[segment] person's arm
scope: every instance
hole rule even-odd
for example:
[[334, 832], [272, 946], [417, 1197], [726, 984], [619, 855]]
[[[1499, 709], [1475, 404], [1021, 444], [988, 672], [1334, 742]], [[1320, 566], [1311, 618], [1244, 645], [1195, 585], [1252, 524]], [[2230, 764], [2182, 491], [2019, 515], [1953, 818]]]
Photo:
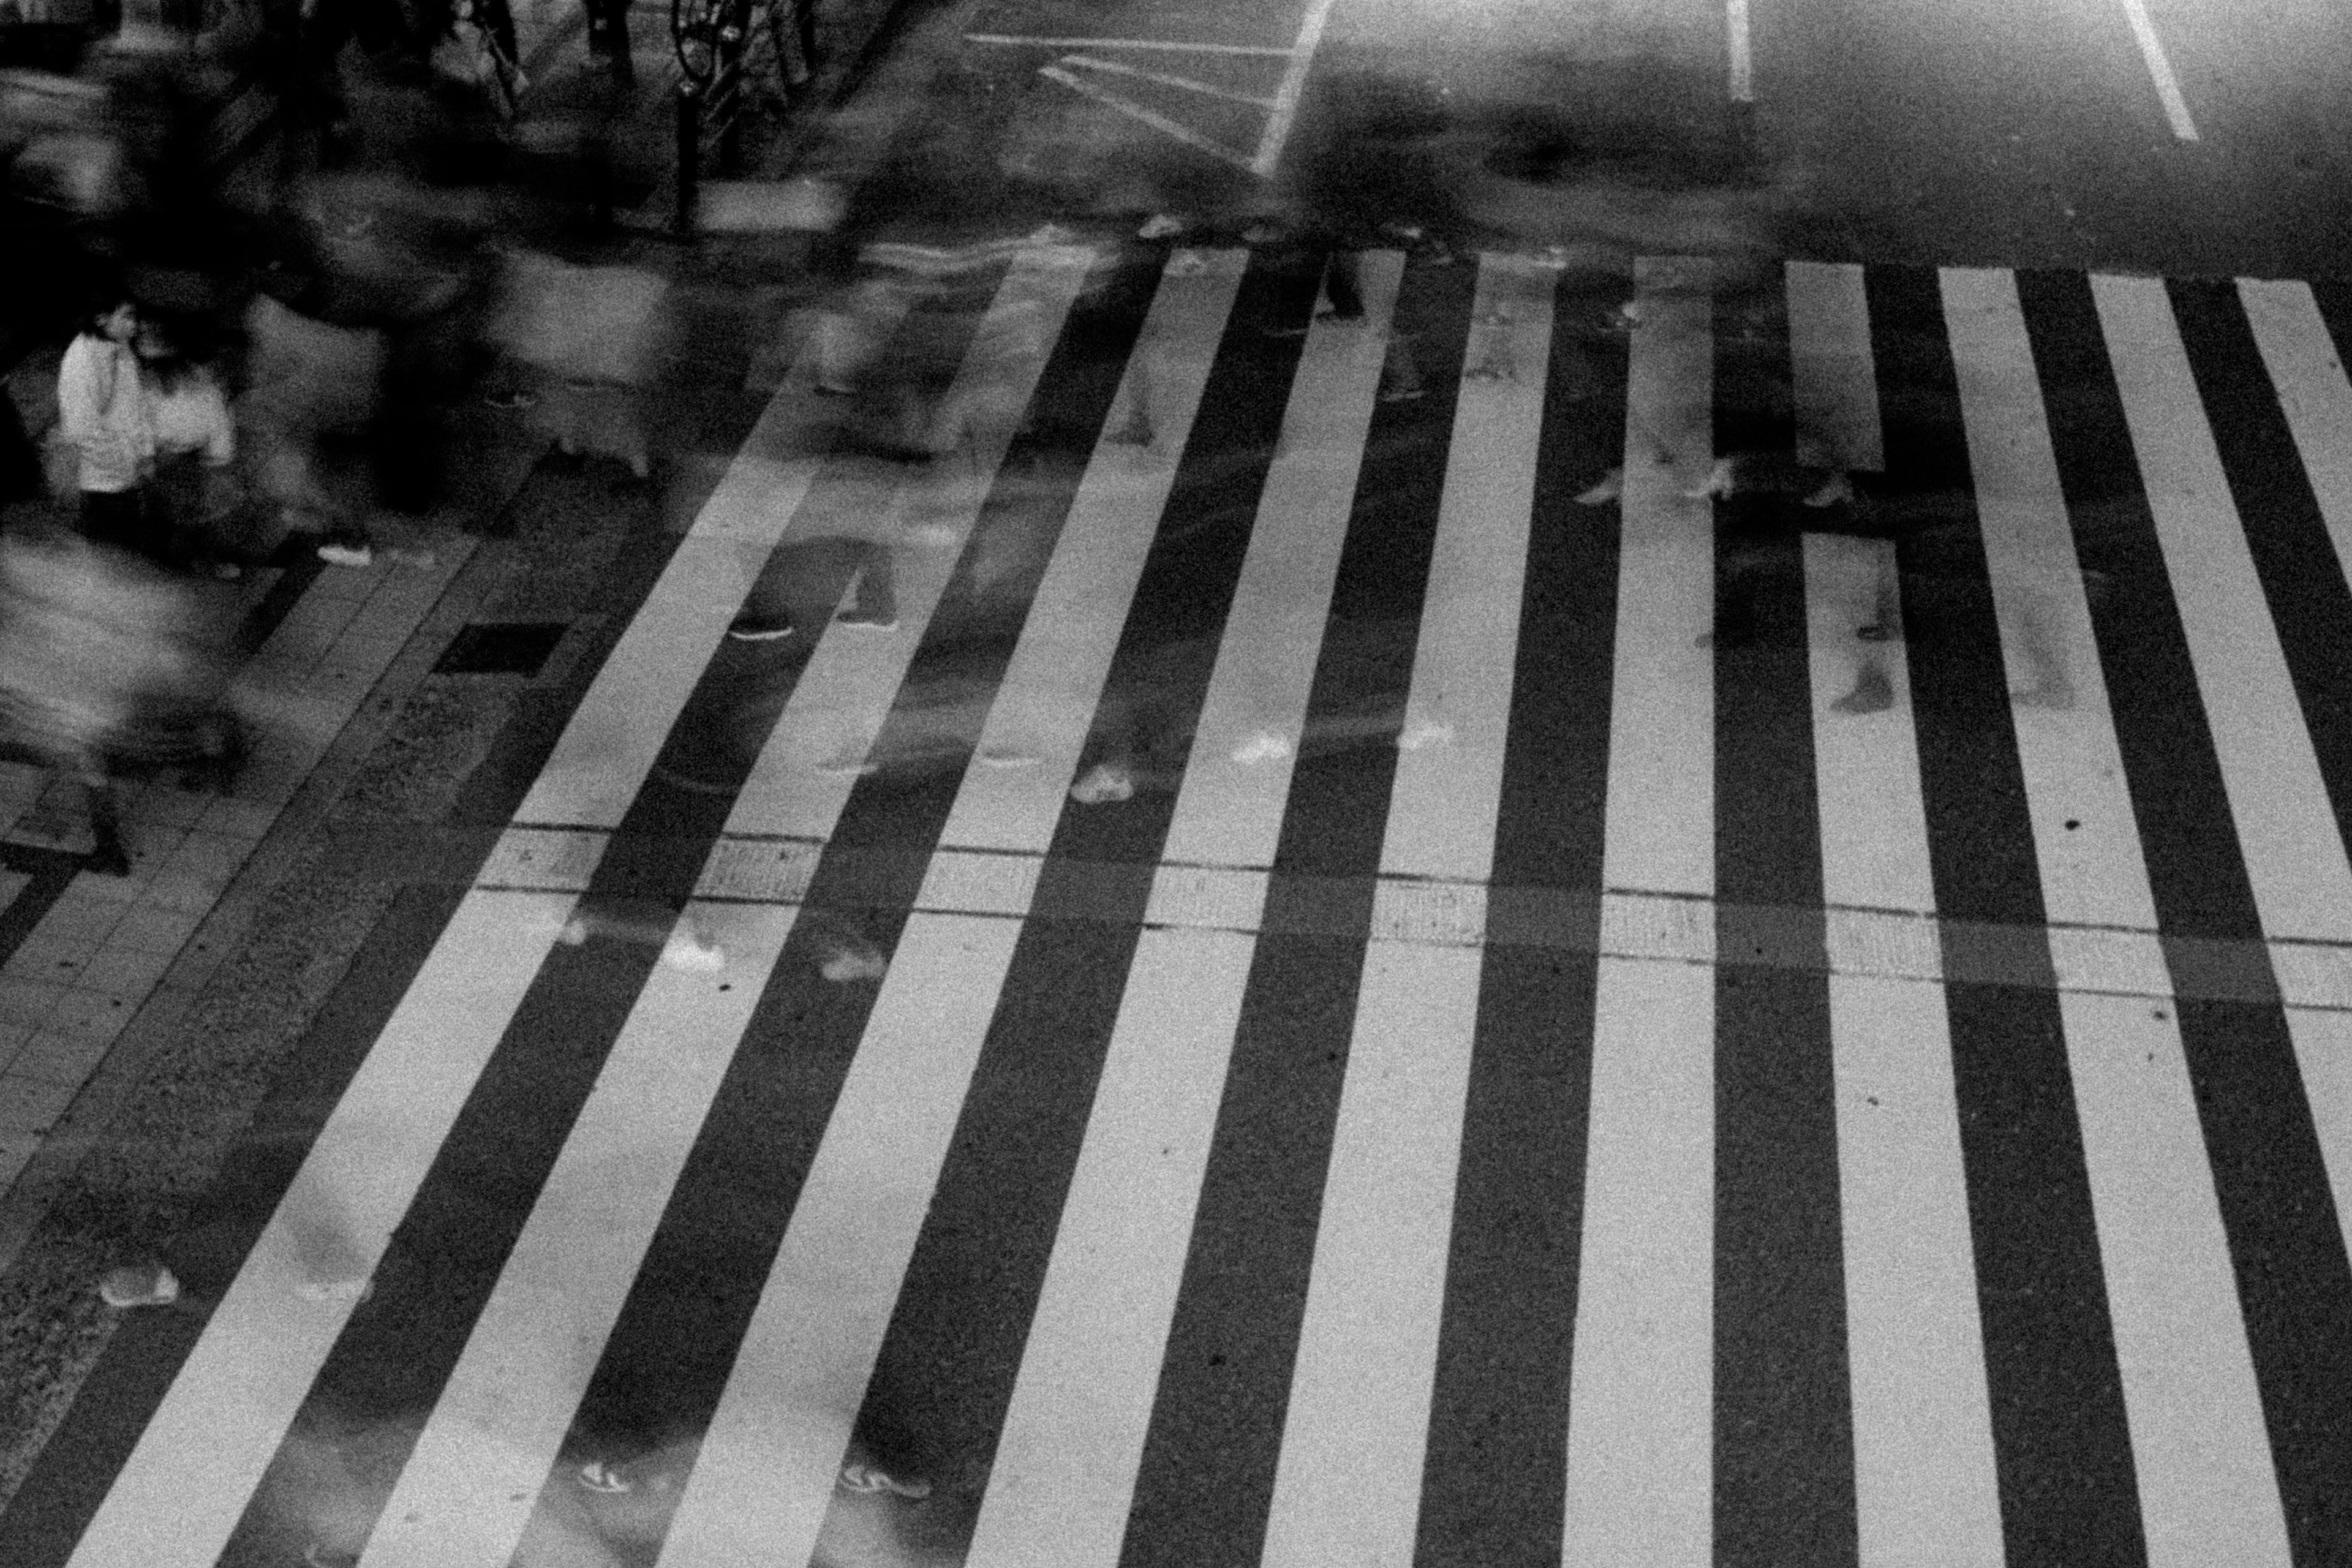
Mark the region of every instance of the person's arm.
[[89, 337], [78, 334], [67, 347], [59, 367], [58, 389], [58, 425], [67, 440], [81, 445], [102, 427], [102, 410], [96, 383], [97, 359]]
[[227, 467], [235, 461], [236, 437], [235, 423], [226, 395], [209, 374], [199, 372], [202, 390], [206, 401], [209, 416], [209, 426], [203, 458], [205, 466], [216, 468]]

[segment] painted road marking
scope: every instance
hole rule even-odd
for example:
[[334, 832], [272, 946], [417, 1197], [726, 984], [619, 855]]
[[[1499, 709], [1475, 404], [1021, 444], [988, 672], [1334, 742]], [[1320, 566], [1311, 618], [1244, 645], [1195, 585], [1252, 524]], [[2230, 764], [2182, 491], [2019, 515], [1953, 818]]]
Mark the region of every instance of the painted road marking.
[[1065, 67], [1080, 67], [1091, 70], [1148, 81], [1190, 92], [1260, 108], [1275, 109], [1278, 100], [1265, 96], [1244, 93], [1192, 79], [1078, 54], [1065, 55], [1058, 63]]
[[2276, 1477], [2213, 1181], [2174, 1011], [2133, 999], [2069, 994], [2060, 998], [2126, 1412], [2149, 1568], [2200, 1568], [2221, 1561], [2252, 1568], [2285, 1568], [2292, 1561]]
[[1279, 58], [1292, 56], [1295, 47], [1255, 46], [1202, 42], [1092, 37], [1036, 37], [988, 34], [965, 34], [964, 41], [987, 45], [1040, 47], [1060, 48], [1092, 47]]
[[1057, 66], [1041, 67], [1039, 74], [1201, 152], [1245, 169], [1253, 168], [1251, 163], [1239, 153], [1159, 111], [1124, 100], [1104, 88], [1087, 81]]
[[[1940, 984], [1832, 973], [1829, 984], [1860, 1554], [1865, 1563], [1921, 1559], [1999, 1568], [2003, 1541], [1948, 1014]], [[1823, 892], [1832, 903], [1922, 910], [1934, 908], [1934, 886], [1903, 641], [1864, 646], [1853, 637], [1856, 602], [1868, 605], [1888, 566], [1884, 542], [1814, 534], [1803, 540]], [[1888, 681], [1890, 706], [1877, 713], [1845, 713], [1832, 706], [1852, 687], [1857, 650], [1867, 648]], [[1791, 349], [1800, 357], [1819, 354], [1802, 313], [1792, 311]]]
[[[1311, 0], [1293, 43], [1288, 47], [1137, 38], [1030, 37], [995, 34], [965, 34], [965, 41], [977, 44], [1101, 50], [1134, 50], [1283, 58], [1286, 66], [1271, 100], [1257, 98], [1197, 81], [1076, 55], [1040, 68], [1040, 75], [1196, 150], [1265, 178], [1275, 172], [1290, 134], [1304, 86], [1334, 0]], [[1245, 155], [1151, 108], [1127, 100], [1066, 69], [1071, 65], [1140, 79], [1185, 90], [1268, 109], [1266, 121], [1255, 149]]]
[[[1375, 942], [1361, 977], [1267, 1526], [1265, 1561], [1283, 1564], [1405, 1563], [1413, 1554], [1482, 963], [1477, 949]], [[1406, 734], [1433, 737], [1399, 753], [1381, 862], [1383, 874], [1482, 879], [1491, 873], [1545, 384], [1532, 375], [1465, 381], [1457, 404], [1408, 701]], [[1487, 346], [1495, 363], [1548, 365], [1555, 271], [1489, 257], [1481, 266], [1472, 316], [1509, 342]]]
[[940, 839], [941, 845], [999, 850], [1039, 849], [1049, 843], [1122, 632], [1123, 619], [1108, 609], [1129, 603], [1163, 511], [1247, 259], [1244, 251], [1178, 252], [1160, 279], [1105, 427], [1116, 430], [1124, 411], [1140, 410], [1154, 437], [1149, 445], [1097, 444], [978, 738], [981, 757], [1024, 758], [1023, 765], [968, 768]]
[[813, 391], [819, 368], [812, 353], [790, 372], [597, 675], [513, 819], [519, 823], [617, 826], [764, 562], [786, 531], [827, 463], [826, 412]]
[[[2284, 1524], [2235, 1282], [2174, 1008], [2128, 997], [2062, 993], [2061, 1005], [2151, 1566], [2218, 1561], [2286, 1563]], [[2022, 314], [2009, 273], [1951, 269], [1941, 276], [1993, 582], [2013, 680], [2026, 654], [2018, 645], [2032, 617], [2072, 673], [2076, 700], [2069, 709], [2021, 706], [2013, 710], [2031, 818], [2050, 912], [2054, 919], [2123, 918], [2154, 923], [2155, 904], [2134, 818]], [[2140, 405], [2134, 436], [2146, 463], [2156, 392], [2145, 363], [2125, 371], [2126, 408]], [[2026, 585], [2042, 589], [2033, 604], [2015, 602]]]
[[1727, 0], [1727, 35], [1729, 92], [1732, 101], [1741, 103], [1753, 102], [1752, 68], [1748, 0]]
[[[1715, 973], [1704, 963], [1658, 964], [1603, 959], [1598, 971], [1585, 1204], [1570, 1383], [1563, 1563], [1639, 1562], [1659, 1568], [1703, 1568], [1712, 1561]], [[1611, 886], [1682, 894], [1696, 913], [1711, 917], [1714, 885], [1713, 652], [1694, 643], [1711, 627], [1714, 602], [1712, 502], [1680, 493], [1712, 466], [1712, 301], [1701, 263], [1642, 258], [1635, 268], [1640, 322], [1632, 334], [1622, 509], [1623, 523], [1603, 862]], [[1712, 955], [1713, 920], [1679, 933]]]
[[1692, 284], [1706, 264], [1643, 259], [1636, 277], [1641, 325], [1633, 331], [1622, 478], [1620, 609], [1615, 637], [1604, 880], [1608, 888], [1712, 896], [1715, 867], [1713, 796], [1714, 654], [1697, 641], [1712, 628], [1715, 597], [1711, 501], [1682, 493], [1703, 483], [1712, 466], [1712, 344], [1709, 292]]
[[2340, 1229], [2347, 1252], [2352, 1252], [2352, 1016], [2289, 1006], [2286, 1016], [2305, 1093], [2311, 1107]]
[[682, 921], [712, 935], [729, 959], [724, 977], [656, 965], [631, 1012], [369, 1540], [359, 1568], [504, 1568], [520, 1547], [547, 1479], [687, 1158], [794, 922], [795, 909], [688, 904]]
[[[1170, 865], [1265, 868], [1273, 861], [1375, 399], [1385, 337], [1402, 275], [1399, 252], [1368, 252], [1360, 263], [1366, 318], [1360, 325], [1317, 318], [1305, 344], [1220, 644], [1156, 878], [1149, 919], [1182, 905], [1185, 884], [1164, 870]], [[1253, 748], [1254, 761], [1235, 755], [1254, 741], [1280, 742]]]
[[2199, 137], [2169, 62], [2142, 0], [2121, 0], [2145, 63], [2164, 108], [2166, 118], [2178, 140], [2195, 142]]
[[[1091, 272], [1079, 251], [1044, 251], [1023, 254], [1001, 287], [946, 399], [947, 407], [973, 411], [965, 446], [933, 461], [919, 479], [897, 487], [882, 536], [903, 531], [912, 541], [904, 548], [891, 546], [899, 619], [882, 632], [829, 621], [729, 814], [728, 832], [776, 834], [821, 841], [829, 834], [859, 775], [857, 772], [891, 709], [923, 632], [951, 576], [1063, 322]], [[847, 516], [831, 526], [853, 537], [876, 537], [874, 520]]]
[[1790, 345], [1793, 408], [1800, 457], [1843, 469], [1876, 472], [1884, 467], [1876, 377], [1863, 269], [1858, 264], [1786, 263], [1785, 283]]
[[2001, 270], [1949, 268], [1940, 278], [1981, 531], [2011, 686], [2031, 684], [2033, 653], [2023, 640], [2031, 628], [2045, 656], [2063, 665], [2074, 701], [2070, 708], [2013, 704], [2012, 711], [2047, 915], [2053, 925], [2157, 931], [2157, 912], [2139, 856], [2139, 830], [2120, 751], [2024, 316], [2012, 276]]
[[1550, 346], [1556, 269], [1489, 256], [1481, 260], [1466, 364], [1496, 367], [1493, 374], [1467, 374], [1460, 387], [1407, 707], [1404, 741], [1425, 741], [1400, 750], [1381, 860], [1386, 874], [1483, 881], [1492, 871], [1495, 829], [1493, 803], [1500, 796], [1518, 626]]
[[1263, 177], [1273, 174], [1288, 136], [1307, 76], [1334, 0], [1312, 0], [1294, 43], [1290, 58], [1276, 93], [1276, 101], [1250, 166], [1253, 172]]
[[2335, 821], [2271, 616], [2161, 280], [2093, 275], [2091, 283], [2137, 458], [2264, 931], [2273, 936], [2339, 942], [2352, 936], [2352, 865]]
[[[1139, 937], [967, 1560], [972, 1568], [1114, 1568], [1119, 1555], [1247, 982], [1266, 884], [1263, 873], [1238, 872], [1220, 908], [1247, 922], [1245, 931], [1147, 928]], [[1380, 373], [1380, 339], [1398, 291], [1402, 258], [1391, 251], [1364, 258], [1365, 323], [1314, 322], [1304, 349], [1174, 811], [1151, 900], [1156, 908], [1189, 879], [1165, 862], [1180, 844], [1208, 846], [1235, 865], [1272, 862], [1292, 768], [1286, 755], [1244, 765], [1230, 755], [1236, 741], [1261, 730], [1296, 737], [1304, 719]]]
[[2339, 568], [2352, 583], [2352, 384], [2347, 384], [2344, 363], [2307, 284], [2298, 281], [2241, 279], [2237, 289], [2338, 558]]
[[915, 914], [906, 926], [656, 1561], [662, 1568], [798, 1568], [810, 1563], [877, 1358], [1022, 928], [1014, 920]]
[[161, 1568], [209, 1568], [216, 1562], [353, 1309], [349, 1300], [305, 1300], [303, 1286], [369, 1276], [574, 905], [571, 896], [477, 891], [466, 897], [313, 1144], [281, 1202], [77, 1544], [68, 1568], [116, 1568], [131, 1562]]

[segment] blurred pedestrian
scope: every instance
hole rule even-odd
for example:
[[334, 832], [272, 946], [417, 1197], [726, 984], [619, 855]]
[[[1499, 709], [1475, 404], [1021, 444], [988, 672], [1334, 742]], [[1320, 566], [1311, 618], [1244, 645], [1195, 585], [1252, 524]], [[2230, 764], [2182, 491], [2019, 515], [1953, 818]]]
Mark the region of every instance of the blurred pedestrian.
[[229, 506], [228, 492], [236, 453], [235, 425], [222, 384], [209, 366], [191, 357], [162, 321], [151, 316], [142, 321], [136, 343], [156, 458], [152, 502], [155, 514], [150, 534], [169, 563], [230, 580], [242, 575], [241, 567], [222, 553], [218, 524]]
[[132, 346], [140, 326], [137, 307], [129, 299], [116, 296], [91, 311], [65, 352], [58, 376], [58, 431], [74, 454], [80, 531], [89, 539], [143, 552], [151, 544], [145, 499], [155, 455], [154, 437], [142, 388], [141, 366]]

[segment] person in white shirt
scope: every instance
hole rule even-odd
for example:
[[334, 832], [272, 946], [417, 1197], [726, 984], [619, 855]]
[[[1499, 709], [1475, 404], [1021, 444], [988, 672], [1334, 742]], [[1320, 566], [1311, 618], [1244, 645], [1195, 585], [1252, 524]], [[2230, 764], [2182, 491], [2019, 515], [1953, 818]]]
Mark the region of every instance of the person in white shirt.
[[94, 313], [67, 348], [60, 365], [58, 388], [59, 426], [77, 454], [80, 530], [87, 538], [142, 552], [151, 546], [144, 495], [153, 465], [155, 444], [138, 359], [131, 347], [138, 330], [138, 310], [131, 301], [120, 298]]
[[227, 398], [211, 369], [184, 353], [163, 324], [151, 317], [141, 321], [135, 346], [142, 367], [142, 387], [155, 453], [152, 502], [157, 513], [151, 532], [160, 552], [171, 561], [227, 579], [241, 575], [241, 568], [220, 554], [214, 534], [223, 480], [236, 457], [236, 430]]

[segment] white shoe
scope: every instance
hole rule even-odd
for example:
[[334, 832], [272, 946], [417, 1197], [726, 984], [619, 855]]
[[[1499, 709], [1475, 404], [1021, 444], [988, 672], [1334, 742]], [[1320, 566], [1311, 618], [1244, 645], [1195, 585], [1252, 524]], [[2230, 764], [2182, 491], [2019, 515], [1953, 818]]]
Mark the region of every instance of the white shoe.
[[667, 942], [661, 955], [661, 963], [673, 969], [693, 973], [716, 973], [725, 969], [726, 960], [722, 950], [718, 943], [681, 929], [673, 931]]
[[1425, 720], [1412, 722], [1399, 734], [1396, 743], [1401, 751], [1417, 751], [1433, 746], [1451, 743], [1456, 733], [1451, 725]]
[[575, 1472], [574, 1479], [585, 1489], [608, 1495], [624, 1494], [634, 1489], [631, 1483], [607, 1465], [600, 1461], [591, 1461], [581, 1466]]
[[1612, 468], [1601, 479], [1580, 493], [1574, 498], [1577, 504], [1587, 506], [1603, 505], [1620, 499], [1622, 491], [1623, 474], [1622, 468]]
[[1158, 214], [1148, 220], [1137, 230], [1138, 237], [1147, 240], [1152, 240], [1173, 237], [1183, 233], [1186, 226], [1182, 220], [1168, 214]]
[[1229, 755], [1235, 763], [1247, 764], [1287, 759], [1294, 754], [1294, 747], [1287, 739], [1270, 731], [1261, 731], [1249, 735], [1234, 747]]
[[1711, 464], [1706, 476], [1698, 483], [1685, 487], [1681, 493], [1686, 499], [1696, 500], [1728, 496], [1733, 492], [1733, 468], [1727, 459], [1718, 458]]
[[1071, 798], [1082, 804], [1093, 805], [1131, 799], [1136, 789], [1131, 771], [1123, 765], [1098, 763], [1071, 786]]
[[856, 946], [845, 943], [836, 946], [821, 960], [819, 969], [823, 977], [829, 982], [845, 984], [864, 980], [878, 981], [886, 975], [887, 969], [887, 962], [878, 952], [868, 946]]
[[352, 546], [331, 542], [319, 547], [316, 553], [321, 561], [333, 565], [362, 569], [372, 565], [373, 553], [366, 545]]
[[110, 1271], [100, 1282], [99, 1292], [107, 1305], [120, 1309], [168, 1305], [178, 1299], [181, 1287], [174, 1275], [161, 1264], [121, 1268]]
[[373, 1283], [366, 1276], [344, 1279], [305, 1281], [296, 1288], [296, 1293], [301, 1299], [309, 1301], [355, 1304], [372, 1299]]
[[852, 1462], [844, 1466], [839, 1473], [838, 1481], [843, 1489], [865, 1494], [889, 1493], [917, 1500], [927, 1498], [932, 1490], [929, 1482], [919, 1479], [900, 1480], [870, 1465]]
[[1822, 509], [1854, 499], [1850, 477], [1844, 472], [1841, 471], [1832, 474], [1817, 489], [1801, 499], [1801, 504], [1807, 508]]

